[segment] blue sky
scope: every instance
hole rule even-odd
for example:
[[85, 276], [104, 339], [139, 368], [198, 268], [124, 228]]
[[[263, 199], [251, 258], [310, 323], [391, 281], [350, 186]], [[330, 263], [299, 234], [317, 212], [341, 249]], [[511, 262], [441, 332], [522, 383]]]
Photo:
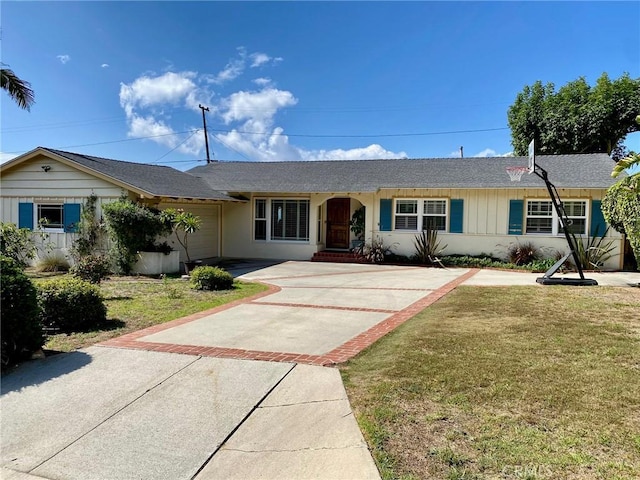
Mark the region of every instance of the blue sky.
[[[41, 146], [118, 159], [170, 165], [183, 171], [203, 163], [206, 157], [200, 104], [209, 107], [207, 118], [211, 156], [217, 160], [257, 161], [459, 156], [462, 145], [466, 156], [505, 155], [512, 150], [506, 112], [522, 88], [539, 80], [561, 86], [582, 76], [592, 85], [603, 72], [616, 79], [625, 72], [640, 78], [640, 2], [631, 2], [37, 2], [1, 2], [2, 61], [33, 86], [37, 101], [29, 113], [18, 108], [4, 92], [0, 100], [2, 161]], [[627, 146], [640, 151], [640, 133], [629, 136]]]

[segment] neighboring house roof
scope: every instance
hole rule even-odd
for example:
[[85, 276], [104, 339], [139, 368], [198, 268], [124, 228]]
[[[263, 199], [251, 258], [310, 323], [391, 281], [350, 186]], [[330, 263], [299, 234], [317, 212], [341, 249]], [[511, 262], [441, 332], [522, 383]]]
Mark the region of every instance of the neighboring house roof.
[[[102, 158], [48, 148], [40, 147], [15, 160], [38, 153], [47, 154], [53, 158], [63, 159], [82, 167], [85, 171], [89, 171], [116, 181], [117, 184], [151, 197], [163, 197], [189, 199], [216, 200], [238, 200], [212, 188], [199, 177], [169, 167]], [[7, 168], [12, 161], [6, 163], [3, 167]]]
[[[471, 157], [465, 158], [363, 160], [339, 161], [271, 162], [215, 162], [186, 171], [201, 177], [215, 190], [231, 192], [296, 192], [300, 193], [325, 192], [374, 192], [380, 189], [409, 188], [470, 188], [475, 189], [498, 188], [544, 188], [545, 184], [538, 176], [524, 174], [520, 183], [510, 181], [505, 167], [527, 165], [527, 157], [502, 157], [482, 158]], [[538, 164], [546, 170], [550, 181], [558, 188], [607, 188], [616, 181], [610, 175], [615, 163], [605, 154], [577, 154], [573, 155], [542, 156], [536, 157]]]

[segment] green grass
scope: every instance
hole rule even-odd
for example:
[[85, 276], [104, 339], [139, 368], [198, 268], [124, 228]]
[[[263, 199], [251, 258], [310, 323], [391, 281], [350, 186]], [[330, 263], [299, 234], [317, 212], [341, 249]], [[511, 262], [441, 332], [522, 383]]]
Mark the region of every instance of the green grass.
[[[222, 291], [200, 291], [192, 289], [189, 281], [177, 278], [154, 279], [143, 277], [114, 277], [99, 284], [107, 307], [107, 322], [90, 331], [68, 334], [57, 334], [49, 336], [44, 347], [45, 350], [60, 351], [70, 351], [154, 325], [166, 322], [254, 295], [265, 290], [266, 286], [256, 283], [247, 283], [236, 281], [232, 290]], [[42, 281], [49, 277], [34, 278], [35, 283]]]
[[496, 478], [621, 479], [640, 478], [640, 289], [597, 287], [460, 287], [341, 367], [349, 398], [384, 479], [492, 479]]

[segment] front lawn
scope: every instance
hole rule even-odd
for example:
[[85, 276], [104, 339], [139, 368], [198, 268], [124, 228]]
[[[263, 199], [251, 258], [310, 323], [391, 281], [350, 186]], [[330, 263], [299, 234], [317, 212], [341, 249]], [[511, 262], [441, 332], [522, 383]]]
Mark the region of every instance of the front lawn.
[[361, 427], [384, 479], [640, 479], [640, 288], [581, 287], [465, 287], [460, 287], [342, 366], [347, 392]]
[[[166, 322], [250, 296], [266, 290], [267, 286], [256, 283], [234, 282], [234, 289], [225, 291], [200, 291], [192, 289], [189, 281], [176, 278], [155, 279], [144, 277], [114, 277], [104, 281], [99, 285], [107, 307], [107, 322], [90, 331], [68, 334], [57, 334], [49, 336], [44, 347], [45, 350], [60, 351], [70, 351], [151, 326], [157, 324]], [[33, 278], [36, 283], [45, 278]]]

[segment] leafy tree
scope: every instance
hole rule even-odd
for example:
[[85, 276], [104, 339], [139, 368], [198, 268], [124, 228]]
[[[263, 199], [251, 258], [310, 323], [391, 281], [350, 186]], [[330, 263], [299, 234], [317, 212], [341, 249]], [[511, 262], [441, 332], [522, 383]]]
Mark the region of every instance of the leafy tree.
[[623, 158], [626, 153], [623, 143], [627, 134], [640, 130], [635, 120], [640, 107], [640, 78], [634, 79], [627, 74], [622, 75], [619, 79], [612, 81], [604, 72], [594, 87], [589, 86], [584, 77], [568, 83], [556, 91], [553, 82], [543, 85], [541, 81], [537, 81], [531, 86], [526, 86], [517, 96], [513, 105], [508, 109], [508, 122], [511, 129], [512, 143], [516, 155], [527, 155], [527, 148], [533, 138], [536, 142], [536, 150], [542, 154], [560, 154], [606, 152], [615, 159]]
[[[628, 169], [632, 168], [636, 166], [640, 167], [640, 154], [632, 152], [628, 157], [623, 158], [618, 161], [612, 172], [611, 176], [615, 178], [619, 176], [622, 172]], [[640, 182], [636, 182], [636, 190], [640, 192]], [[640, 114], [636, 118], [636, 123], [640, 126]]]
[[17, 103], [19, 107], [29, 111], [31, 107], [35, 102], [34, 93], [29, 82], [22, 80], [10, 69], [5, 67], [9, 66], [1, 62], [2, 67], [0, 70], [0, 87], [7, 92], [12, 99]]
[[639, 269], [640, 266], [640, 173], [626, 177], [609, 188], [602, 202], [601, 208], [606, 221], [617, 231], [627, 235]]
[[[626, 234], [630, 242], [639, 270], [640, 268], [640, 171], [623, 179], [608, 189], [606, 196], [602, 203], [602, 208], [605, 218], [612, 226], [616, 230], [621, 233]], [[633, 153], [618, 161], [612, 172], [611, 176], [616, 178], [624, 171], [634, 166], [640, 166], [640, 154]], [[636, 123], [640, 125], [640, 114], [636, 118]]]

